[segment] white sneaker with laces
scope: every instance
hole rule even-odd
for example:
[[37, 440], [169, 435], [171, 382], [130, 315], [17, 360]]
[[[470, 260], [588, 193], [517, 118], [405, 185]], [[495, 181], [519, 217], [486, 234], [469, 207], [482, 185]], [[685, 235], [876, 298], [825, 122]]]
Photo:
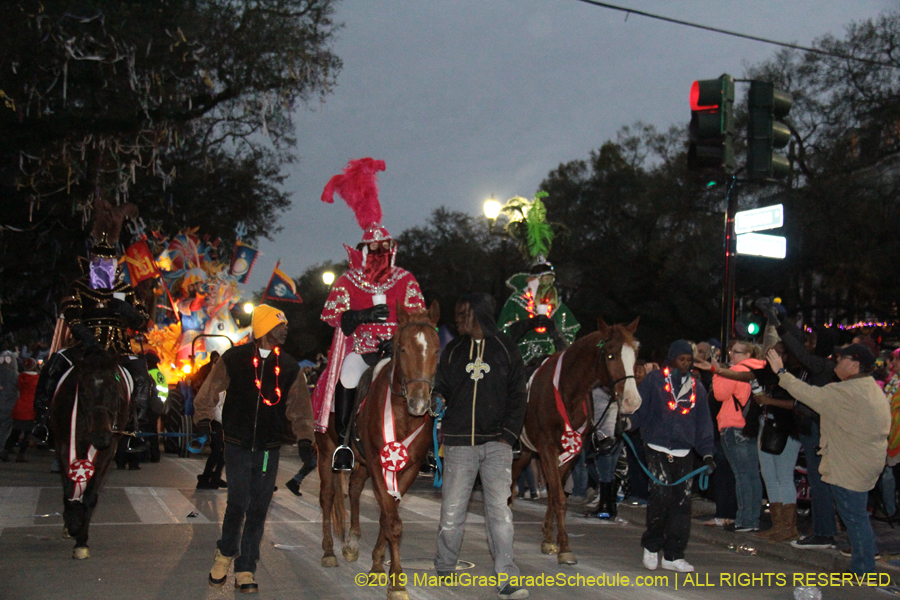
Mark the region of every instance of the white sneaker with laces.
[[643, 550], [643, 560], [642, 558], [643, 566], [647, 569], [653, 571], [657, 570], [659, 563], [659, 557], [657, 552], [652, 552], [645, 548]]
[[662, 563], [662, 568], [666, 570], [678, 572], [694, 572], [694, 567], [684, 559], [678, 559], [674, 561], [669, 561], [663, 558]]

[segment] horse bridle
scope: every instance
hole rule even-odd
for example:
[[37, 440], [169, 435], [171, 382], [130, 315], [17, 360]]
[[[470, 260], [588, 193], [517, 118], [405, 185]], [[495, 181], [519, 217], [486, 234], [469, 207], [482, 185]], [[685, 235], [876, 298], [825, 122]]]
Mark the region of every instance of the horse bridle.
[[[423, 378], [415, 378], [407, 380], [404, 375], [401, 367], [400, 374], [401, 378], [400, 387], [400, 392], [395, 391], [393, 386], [394, 380], [393, 374], [396, 366], [396, 362], [392, 363], [392, 371], [389, 383], [389, 387], [392, 394], [406, 399], [408, 394], [407, 387], [408, 383], [420, 382], [427, 383], [429, 387], [428, 394], [430, 397], [434, 389], [434, 378], [429, 379]], [[412, 326], [424, 326], [429, 328], [433, 328], [432, 324], [428, 322], [417, 322], [409, 322], [405, 324], [396, 331], [395, 336], [399, 340], [400, 333], [406, 328]], [[397, 362], [400, 361], [398, 356]]]
[[[610, 402], [615, 402], [621, 409], [621, 403], [615, 387], [621, 382], [630, 379], [635, 379], [635, 375], [626, 375], [613, 381], [609, 384], [610, 396]], [[608, 339], [604, 339], [597, 343], [597, 347], [601, 352], [601, 354], [606, 355], [604, 348], [607, 343], [611, 341], [612, 338]], [[590, 429], [590, 434], [593, 435], [597, 430], [600, 424], [599, 419], [597, 422], [593, 423]], [[617, 420], [622, 417], [621, 411], [617, 411]], [[606, 373], [609, 373], [608, 368]], [[604, 356], [604, 360], [607, 360]]]

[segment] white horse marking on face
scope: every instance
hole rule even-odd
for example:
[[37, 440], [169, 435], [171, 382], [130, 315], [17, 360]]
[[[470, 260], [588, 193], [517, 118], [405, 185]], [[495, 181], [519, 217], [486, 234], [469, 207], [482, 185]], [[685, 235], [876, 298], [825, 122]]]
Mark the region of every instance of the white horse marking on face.
[[427, 354], [428, 348], [428, 341], [425, 333], [420, 331], [421, 332], [416, 333], [415, 337], [417, 341], [423, 348], [425, 353]]
[[627, 414], [631, 414], [641, 406], [641, 400], [634, 377], [634, 367], [636, 360], [636, 355], [635, 350], [629, 343], [622, 346], [621, 354], [621, 358], [625, 373], [629, 378], [625, 380], [624, 388], [623, 411]]

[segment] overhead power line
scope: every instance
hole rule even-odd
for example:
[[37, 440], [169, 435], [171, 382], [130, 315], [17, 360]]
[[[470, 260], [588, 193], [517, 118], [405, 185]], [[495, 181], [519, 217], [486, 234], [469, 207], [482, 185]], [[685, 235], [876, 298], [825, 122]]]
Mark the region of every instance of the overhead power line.
[[900, 65], [828, 51], [816, 48], [793, 44], [714, 27], [677, 19], [595, 0], [577, 0], [581, 2], [603, 8], [624, 12], [628, 15], [633, 14], [659, 20], [670, 23], [755, 41], [815, 54], [860, 62], [873, 65], [900, 69]]

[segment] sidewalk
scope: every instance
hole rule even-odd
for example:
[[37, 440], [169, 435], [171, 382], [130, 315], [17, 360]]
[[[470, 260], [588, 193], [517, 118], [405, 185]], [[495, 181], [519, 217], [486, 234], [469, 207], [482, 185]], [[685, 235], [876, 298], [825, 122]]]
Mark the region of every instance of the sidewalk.
[[[743, 552], [780, 559], [826, 572], [849, 571], [851, 558], [840, 555], [839, 547], [850, 547], [845, 533], [840, 533], [836, 538], [837, 549], [798, 549], [787, 543], [771, 543], [747, 533], [740, 534], [727, 532], [719, 527], [704, 526], [704, 522], [714, 517], [715, 503], [696, 497], [692, 501], [693, 522], [691, 529], [691, 539], [726, 547], [736, 552], [743, 547]], [[876, 564], [878, 569], [890, 574], [893, 582], [900, 582], [900, 523], [893, 528], [887, 523], [873, 519], [872, 523], [877, 546], [883, 557]], [[641, 527], [645, 526], [646, 507], [629, 505], [623, 502], [618, 504], [618, 515], [632, 524]], [[798, 518], [798, 529], [805, 533], [810, 527], [810, 517]], [[574, 507], [569, 511], [576, 514], [585, 512]], [[763, 518], [768, 521], [766, 513]]]

